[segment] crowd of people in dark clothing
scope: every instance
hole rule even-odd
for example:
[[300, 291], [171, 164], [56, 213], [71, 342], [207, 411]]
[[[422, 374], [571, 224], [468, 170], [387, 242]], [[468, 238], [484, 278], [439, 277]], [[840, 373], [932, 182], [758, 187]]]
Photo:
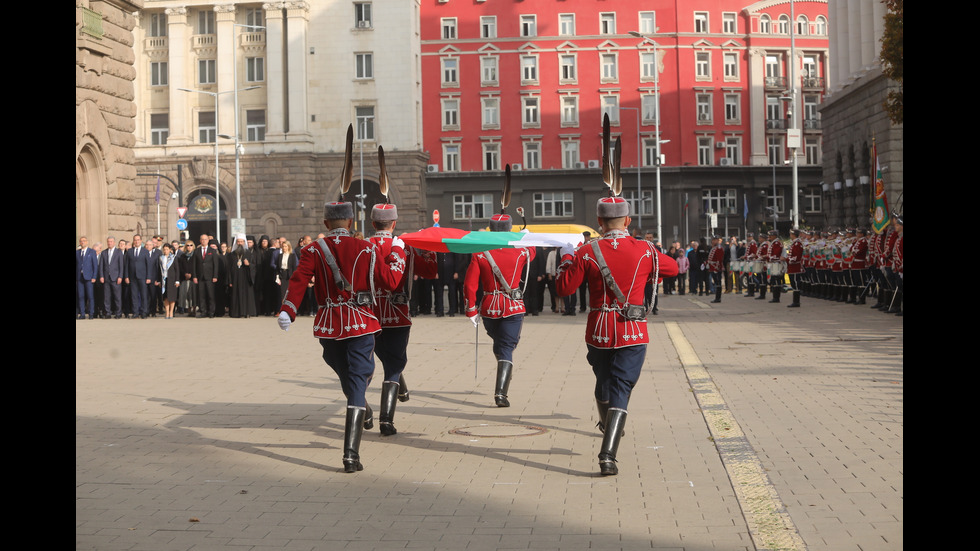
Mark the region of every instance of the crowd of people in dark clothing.
[[[107, 238], [105, 247], [98, 243], [91, 247], [83, 236], [76, 251], [76, 318], [81, 319], [108, 318], [187, 317], [245, 317], [277, 315], [290, 278], [297, 265], [301, 249], [314, 240], [310, 235], [303, 235], [295, 245], [283, 237], [236, 235], [232, 244], [220, 243], [211, 235], [202, 235], [196, 244], [191, 240], [166, 242], [158, 235], [143, 241], [139, 234], [130, 241]], [[470, 258], [469, 254], [437, 253], [438, 275], [435, 279], [414, 278], [409, 312], [414, 316], [463, 314], [463, 283]], [[587, 311], [587, 286], [583, 283], [578, 293], [565, 297], [556, 296], [555, 284], [558, 248], [539, 248], [524, 277], [524, 299], [528, 315], [536, 316], [545, 311], [546, 303], [552, 313], [569, 316]], [[680, 275], [663, 280], [663, 294], [712, 294], [714, 290], [705, 265], [710, 247], [704, 238], [685, 247], [676, 241], [665, 250], [652, 234], [634, 231], [634, 238], [649, 240], [678, 263]], [[725, 247], [725, 265], [744, 254], [744, 242], [740, 243], [733, 237]], [[316, 305], [311, 284], [299, 309], [300, 315], [315, 315]], [[741, 291], [741, 282], [726, 273], [726, 292]], [[647, 289], [647, 307], [657, 314], [656, 301], [651, 289]]]

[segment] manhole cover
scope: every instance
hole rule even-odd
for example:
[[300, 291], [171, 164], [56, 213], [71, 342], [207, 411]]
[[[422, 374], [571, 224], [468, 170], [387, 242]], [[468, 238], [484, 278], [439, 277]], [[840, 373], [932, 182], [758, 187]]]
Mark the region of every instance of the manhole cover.
[[530, 436], [539, 435], [548, 431], [542, 427], [527, 425], [511, 425], [507, 424], [493, 425], [485, 424], [475, 426], [455, 428], [449, 431], [452, 434], [479, 437], [509, 437]]

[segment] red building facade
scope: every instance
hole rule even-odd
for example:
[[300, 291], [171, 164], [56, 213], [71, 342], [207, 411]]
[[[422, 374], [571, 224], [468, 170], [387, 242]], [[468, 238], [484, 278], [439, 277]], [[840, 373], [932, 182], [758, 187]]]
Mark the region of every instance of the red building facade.
[[[652, 226], [654, 212], [653, 171], [664, 178], [661, 196], [665, 240], [701, 234], [705, 224], [684, 219], [683, 204], [700, 205], [694, 214], [719, 213], [751, 231], [759, 224], [771, 222], [772, 206], [788, 222], [792, 201], [786, 189], [786, 163], [796, 145], [801, 185], [819, 187], [820, 149], [819, 103], [827, 86], [827, 1], [766, 1], [747, 4], [736, 0], [689, 2], [678, 0], [556, 0], [531, 2], [515, 0], [423, 0], [421, 16], [424, 148], [429, 152], [428, 201], [458, 219], [488, 217], [494, 209], [467, 195], [492, 193], [500, 187], [490, 181], [508, 164], [521, 172], [515, 187], [535, 223], [560, 222], [594, 223], [594, 198], [603, 192], [597, 178], [601, 156], [601, 119], [608, 113], [615, 133], [623, 139], [624, 196], [634, 202], [634, 210]], [[819, 217], [819, 198], [809, 198], [812, 215]]]

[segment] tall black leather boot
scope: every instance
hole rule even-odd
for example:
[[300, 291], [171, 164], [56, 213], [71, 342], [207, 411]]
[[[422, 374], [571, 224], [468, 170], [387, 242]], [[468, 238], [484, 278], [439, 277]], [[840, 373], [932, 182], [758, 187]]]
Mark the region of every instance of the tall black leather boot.
[[754, 296], [755, 294], [755, 283], [751, 282], [749, 282], [747, 286], [747, 288], [748, 292], [743, 296], [750, 298]]
[[509, 407], [510, 404], [507, 398], [508, 391], [512, 376], [512, 370], [513, 366], [512, 362], [505, 360], [498, 360], [497, 367], [497, 373], [494, 398], [495, 402], [498, 407]]
[[714, 301], [710, 301], [713, 303], [720, 303], [721, 301], [722, 287], [721, 285], [716, 285], [716, 289]]
[[768, 302], [773, 303], [780, 303], [779, 298], [782, 290], [781, 286], [782, 287], [781, 283], [777, 282], [771, 286], [772, 294], [772, 299]]
[[787, 307], [800, 307], [800, 298], [801, 294], [800, 291], [795, 290], [792, 292], [793, 300], [792, 298], [793, 302]]
[[365, 421], [365, 408], [348, 406], [346, 415], [345, 430], [343, 463], [345, 472], [350, 473], [363, 470], [359, 455], [359, 447]]
[[623, 434], [627, 415], [627, 411], [619, 408], [609, 408], [606, 419], [605, 425], [606, 429], [604, 433], [600, 452], [598, 456], [600, 469], [600, 473], [605, 476], [618, 474], [618, 468], [616, 464], [616, 457], [619, 444]]
[[397, 431], [393, 424], [393, 422], [399, 389], [399, 383], [384, 381], [382, 385], [381, 402], [379, 416], [379, 428], [382, 436], [390, 436], [396, 434]]
[[902, 302], [903, 298], [903, 291], [896, 290], [896, 293], [893, 305], [893, 308], [889, 311], [894, 313], [898, 316], [903, 316]]
[[876, 303], [871, 307], [874, 309], [881, 309], [884, 302], [886, 292], [884, 288], [879, 287], [877, 294], [877, 299]]
[[403, 374], [401, 374], [399, 379], [398, 386], [398, 400], [402, 402], [407, 402], [410, 398], [409, 390], [405, 381]]
[[600, 401], [597, 398], [596, 403], [598, 414], [598, 418], [599, 420], [596, 425], [601, 434], [605, 432], [605, 426], [606, 418], [608, 414], [609, 407], [609, 403]]
[[373, 411], [368, 404], [365, 407], [365, 415], [363, 425], [363, 429], [368, 430], [373, 429], [374, 425]]
[[765, 282], [761, 282], [763, 283], [760, 283], [758, 288], [759, 294], [760, 295], [756, 297], [756, 300], [764, 300], [765, 298], [767, 285]]

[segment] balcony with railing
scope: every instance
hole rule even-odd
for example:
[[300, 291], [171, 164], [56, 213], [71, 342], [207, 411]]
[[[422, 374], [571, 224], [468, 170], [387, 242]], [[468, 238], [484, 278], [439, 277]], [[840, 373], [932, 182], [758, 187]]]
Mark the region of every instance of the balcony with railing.
[[786, 130], [788, 126], [787, 120], [783, 118], [778, 118], [776, 119], [766, 119], [766, 130]]
[[250, 31], [240, 33], [240, 46], [245, 49], [260, 49], [265, 47], [266, 41], [266, 33], [263, 31]]
[[808, 118], [803, 120], [803, 129], [807, 131], [818, 131], [822, 130], [821, 120], [816, 118]]
[[823, 90], [825, 87], [825, 77], [808, 77], [806, 76], [801, 79], [801, 84], [803, 89], [808, 91], [819, 90]]
[[787, 78], [783, 76], [766, 76], [764, 83], [765, 89], [770, 90], [783, 90], [787, 89]]
[[144, 51], [148, 52], [159, 51], [167, 51], [169, 48], [168, 36], [151, 36], [144, 39]]

